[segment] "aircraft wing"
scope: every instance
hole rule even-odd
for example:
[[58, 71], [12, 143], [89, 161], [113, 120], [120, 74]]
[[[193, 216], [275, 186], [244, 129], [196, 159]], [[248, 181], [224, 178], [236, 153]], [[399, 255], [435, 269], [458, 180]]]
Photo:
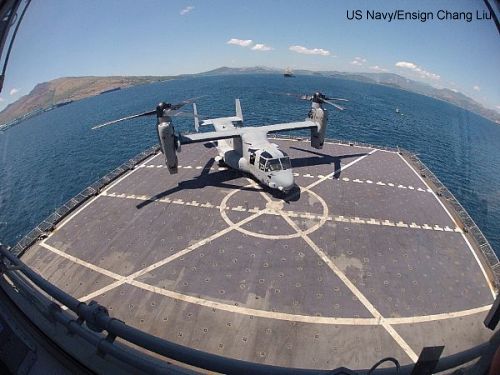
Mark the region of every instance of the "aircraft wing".
[[233, 116], [229, 117], [224, 117], [220, 118], [206, 119], [202, 121], [201, 125], [221, 125], [230, 124], [234, 122], [242, 122], [242, 118], [238, 116]]
[[307, 120], [300, 122], [295, 122], [276, 124], [258, 127], [259, 130], [268, 133], [290, 130], [308, 129], [313, 128], [317, 128], [318, 124], [312, 121]]
[[186, 144], [202, 142], [206, 142], [225, 139], [236, 138], [247, 132], [269, 133], [284, 131], [315, 128], [319, 127], [315, 122], [307, 120], [306, 121], [285, 123], [254, 127], [250, 126], [233, 129], [189, 134], [181, 134], [180, 139], [181, 144]]
[[181, 144], [189, 144], [193, 143], [214, 141], [217, 140], [234, 138], [239, 137], [244, 133], [247, 128], [239, 128], [235, 129], [209, 132], [205, 132], [189, 134], [180, 134], [180, 140]]

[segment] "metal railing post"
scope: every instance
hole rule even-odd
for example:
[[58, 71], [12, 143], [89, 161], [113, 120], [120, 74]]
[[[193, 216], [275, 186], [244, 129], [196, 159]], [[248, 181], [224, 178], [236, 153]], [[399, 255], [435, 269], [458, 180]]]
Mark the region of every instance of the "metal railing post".
[[424, 347], [421, 352], [417, 361], [410, 375], [429, 375], [433, 374], [436, 367], [438, 363], [442, 353], [444, 349], [444, 346], [435, 346], [431, 347]]

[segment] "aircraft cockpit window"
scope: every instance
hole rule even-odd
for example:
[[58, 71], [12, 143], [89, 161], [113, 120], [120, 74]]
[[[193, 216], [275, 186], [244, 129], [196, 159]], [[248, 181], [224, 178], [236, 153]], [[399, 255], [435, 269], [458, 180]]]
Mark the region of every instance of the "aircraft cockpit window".
[[281, 164], [279, 159], [272, 159], [267, 162], [265, 171], [276, 171], [281, 170]]
[[283, 170], [286, 170], [291, 168], [291, 164], [290, 160], [288, 156], [287, 156], [283, 158], [280, 158], [281, 163]]
[[265, 170], [265, 167], [267, 159], [266, 159], [261, 156], [259, 159], [259, 169], [264, 170]]

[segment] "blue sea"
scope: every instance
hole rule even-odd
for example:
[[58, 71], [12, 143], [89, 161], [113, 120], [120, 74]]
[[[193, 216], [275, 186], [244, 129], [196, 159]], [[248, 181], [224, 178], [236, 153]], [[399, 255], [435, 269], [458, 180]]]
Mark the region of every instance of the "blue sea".
[[[349, 99], [344, 112], [330, 110], [328, 137], [405, 148], [417, 154], [459, 200], [482, 230], [496, 252], [500, 255], [500, 126], [472, 113], [447, 103], [394, 88], [346, 80], [313, 76], [301, 76], [286, 79], [281, 75], [236, 75], [178, 79], [133, 87], [89, 98], [40, 114], [0, 134], [0, 241], [12, 245], [58, 207], [90, 184], [138, 153], [157, 142], [154, 117], [141, 118], [98, 130], [90, 130], [94, 125], [131, 114], [153, 109], [159, 101], [177, 102], [188, 98], [207, 95], [197, 100], [199, 114], [210, 116], [234, 115], [234, 98], [241, 98], [246, 126], [300, 120], [308, 113], [309, 103], [295, 98], [276, 94], [280, 92], [309, 93], [319, 90], [328, 95]], [[187, 118], [177, 118], [176, 128], [185, 132], [194, 131], [192, 120]]]

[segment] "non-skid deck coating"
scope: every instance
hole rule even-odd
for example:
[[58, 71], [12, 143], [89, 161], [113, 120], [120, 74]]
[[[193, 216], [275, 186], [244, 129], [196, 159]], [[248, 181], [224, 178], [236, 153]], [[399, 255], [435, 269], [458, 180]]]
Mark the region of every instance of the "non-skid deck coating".
[[22, 259], [49, 280], [72, 295], [84, 301], [95, 300], [109, 308], [111, 314], [129, 324], [163, 338], [198, 349], [243, 360], [292, 367], [331, 369], [336, 367], [367, 368], [385, 356], [397, 357], [403, 364], [415, 361], [423, 345], [445, 345], [445, 354], [455, 353], [486, 341], [491, 334], [481, 323], [494, 298], [484, 270], [457, 224], [426, 183], [398, 153], [368, 148], [326, 143], [322, 152], [311, 149], [308, 142], [275, 140], [292, 157], [296, 183], [301, 187], [301, 194], [286, 202], [263, 190], [246, 175], [214, 165], [215, 150], [198, 145], [186, 147], [179, 156], [180, 169], [178, 175], [169, 175], [161, 155], [154, 156], [111, 184], [100, 194], [62, 222], [50, 236], [27, 251]]

